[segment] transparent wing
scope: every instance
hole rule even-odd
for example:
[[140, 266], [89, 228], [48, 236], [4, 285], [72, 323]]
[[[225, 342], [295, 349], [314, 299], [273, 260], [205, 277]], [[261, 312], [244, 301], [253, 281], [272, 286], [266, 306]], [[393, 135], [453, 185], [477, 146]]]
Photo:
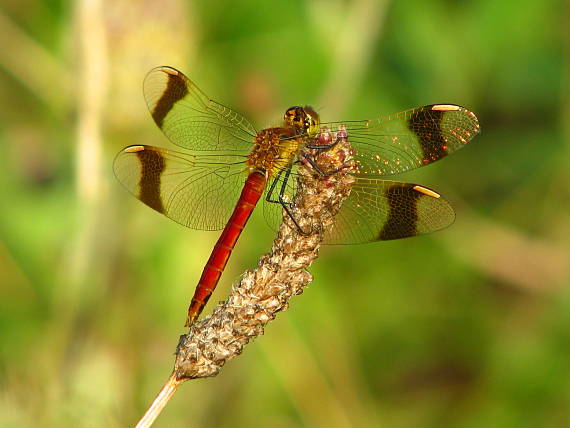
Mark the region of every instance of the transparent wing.
[[143, 92], [150, 112], [155, 122], [172, 143], [187, 149], [202, 151], [209, 150], [230, 150], [249, 149], [256, 134], [255, 128], [240, 114], [212, 100], [182, 73], [174, 68], [163, 66], [151, 70], [146, 77], [143, 84]]
[[[474, 113], [460, 106], [448, 104], [434, 104], [405, 111], [381, 118], [361, 121], [338, 122], [346, 125], [349, 141], [353, 149], [357, 175], [368, 176], [382, 176], [400, 173], [429, 164], [465, 146], [480, 132], [479, 123]], [[332, 122], [325, 125], [333, 127]]]
[[422, 186], [415, 184], [375, 179], [366, 179], [358, 178], [353, 185], [349, 196], [342, 206], [336, 217], [332, 228], [325, 237], [325, 244], [351, 244], [405, 238], [428, 233], [442, 229], [452, 224], [455, 218], [454, 210], [447, 201], [434, 191]]
[[209, 230], [218, 230], [223, 228], [228, 220], [237, 201], [246, 178], [244, 160], [244, 156], [233, 154], [208, 154], [198, 155], [182, 153], [150, 146], [129, 146], [119, 153], [114, 162], [114, 171], [117, 178], [128, 191], [148, 206], [181, 224], [194, 229]]
[[[436, 192], [423, 186], [415, 184], [375, 179], [367, 179], [357, 178], [351, 189], [350, 195], [342, 206], [334, 221], [333, 226], [325, 236], [324, 244], [354, 244], [410, 237], [433, 232], [444, 228], [454, 223], [455, 213], [449, 203]], [[264, 201], [264, 216], [269, 226], [275, 230], [279, 227], [285, 214], [280, 204]], [[276, 177], [266, 190], [266, 196], [271, 192], [271, 199], [276, 201], [280, 190], [284, 184], [285, 174]], [[290, 201], [295, 194], [297, 185], [297, 175], [293, 172], [285, 184], [283, 192]], [[274, 185], [273, 192], [270, 185]]]

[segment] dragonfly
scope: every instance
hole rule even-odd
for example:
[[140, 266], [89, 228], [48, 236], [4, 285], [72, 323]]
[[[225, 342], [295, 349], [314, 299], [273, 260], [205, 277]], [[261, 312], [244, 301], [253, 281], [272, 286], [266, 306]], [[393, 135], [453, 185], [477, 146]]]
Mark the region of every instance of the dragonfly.
[[479, 133], [480, 127], [476, 115], [462, 106], [451, 104], [432, 104], [373, 119], [338, 122], [321, 122], [318, 113], [310, 106], [295, 106], [287, 109], [281, 126], [256, 130], [244, 116], [210, 98], [180, 71], [166, 65], [150, 70], [143, 83], [144, 97], [153, 120], [171, 142], [184, 150], [174, 150], [145, 145], [131, 145], [119, 152], [114, 162], [114, 174], [127, 190], [150, 208], [189, 228], [203, 230], [222, 230], [200, 277], [188, 310], [186, 326], [191, 326], [201, 313], [217, 285], [238, 239], [258, 201], [263, 198], [265, 216], [269, 224], [276, 228], [283, 215], [290, 215], [298, 168], [304, 165], [315, 168], [320, 176], [326, 176], [328, 171], [322, 171], [307, 153], [332, 149], [339, 140], [331, 138], [328, 129], [340, 125], [351, 146], [351, 166], [348, 172], [354, 179], [348, 198], [342, 205], [333, 226], [325, 235], [324, 244], [352, 244], [405, 238], [440, 230], [453, 223], [455, 216], [453, 208], [439, 193], [422, 185], [388, 180], [383, 178], [430, 164], [465, 146]]

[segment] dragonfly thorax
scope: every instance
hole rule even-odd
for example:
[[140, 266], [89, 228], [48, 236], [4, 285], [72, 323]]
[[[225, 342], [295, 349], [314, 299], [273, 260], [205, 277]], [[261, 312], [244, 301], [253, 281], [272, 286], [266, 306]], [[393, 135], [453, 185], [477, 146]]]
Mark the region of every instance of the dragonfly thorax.
[[287, 127], [278, 127], [276, 128], [270, 128], [259, 131], [255, 137], [253, 150], [249, 154], [247, 161], [248, 168], [250, 172], [256, 170], [264, 173], [269, 177], [273, 176], [280, 171], [288, 167], [293, 161], [304, 139], [303, 137], [297, 136], [293, 128]]
[[308, 106], [300, 107], [302, 106], [294, 106], [287, 109], [287, 110], [284, 116], [285, 126], [289, 126], [295, 129], [296, 133], [309, 136], [310, 137], [314, 137], [320, 132], [320, 119], [318, 114], [312, 107]]

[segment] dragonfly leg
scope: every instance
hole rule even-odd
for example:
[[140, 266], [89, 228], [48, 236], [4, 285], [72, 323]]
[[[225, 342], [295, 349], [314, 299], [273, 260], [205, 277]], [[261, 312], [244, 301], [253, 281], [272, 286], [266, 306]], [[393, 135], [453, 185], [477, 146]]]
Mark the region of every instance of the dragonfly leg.
[[[266, 201], [272, 203], [279, 203], [283, 208], [287, 214], [291, 219], [295, 225], [299, 233], [303, 235], [309, 235], [312, 231], [304, 231], [292, 213], [290, 208], [292, 204], [291, 202], [286, 200], [285, 195], [286, 186], [290, 176], [291, 172], [291, 165], [290, 167], [280, 171], [276, 177], [271, 184], [266, 197]], [[281, 177], [285, 172], [285, 177], [283, 178], [281, 186], [276, 200], [272, 197], [278, 182], [281, 178]]]
[[285, 170], [281, 170], [272, 182], [268, 190], [268, 192], [266, 198], [265, 198], [267, 202], [276, 203], [280, 203], [280, 201], [272, 198], [274, 190], [284, 171]]
[[295, 225], [297, 229], [298, 232], [302, 235], [306, 236], [311, 234], [312, 230], [312, 229], [308, 231], [304, 231], [290, 210], [291, 203], [290, 202], [286, 202], [280, 194], [279, 196], [279, 201], [284, 209]]
[[308, 231], [304, 231], [290, 210], [291, 202], [286, 201], [284, 197], [287, 183], [289, 179], [292, 169], [291, 165], [290, 167], [286, 169], [285, 176], [282, 182], [278, 197], [280, 203], [287, 213], [297, 228], [298, 232], [303, 235], [309, 235], [312, 231], [312, 229]]
[[[335, 140], [329, 143], [321, 143], [323, 142], [317, 143], [310, 143], [305, 146], [306, 148], [313, 149], [329, 149], [333, 147], [345, 138], [342, 136], [337, 136]], [[314, 141], [318, 140], [318, 138], [316, 138], [312, 141]]]

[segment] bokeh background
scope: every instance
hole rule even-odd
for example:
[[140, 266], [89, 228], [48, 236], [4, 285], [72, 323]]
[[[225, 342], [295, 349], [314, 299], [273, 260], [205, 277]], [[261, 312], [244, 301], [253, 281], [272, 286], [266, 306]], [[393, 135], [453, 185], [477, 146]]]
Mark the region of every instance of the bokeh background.
[[[431, 236], [368, 245], [325, 247], [311, 271], [316, 278], [302, 296], [216, 378], [186, 383], [155, 424], [161, 427], [570, 427], [570, 49], [568, 4], [556, 1], [514, 0], [433, 1], [341, 0], [272, 2], [83, 0], [2, 0], [0, 16], [0, 427], [114, 427], [134, 425], [169, 374], [189, 299], [218, 233], [188, 230], [153, 212], [126, 193], [112, 175], [112, 159], [122, 147], [132, 144], [169, 145], [148, 115], [141, 91], [143, 76], [155, 65], [171, 65], [184, 71], [215, 99], [245, 114], [259, 127], [277, 124], [289, 105], [312, 104], [325, 120], [370, 118], [424, 104], [448, 102], [467, 106], [478, 114], [483, 130], [469, 147], [429, 167], [398, 177], [438, 189], [457, 207], [457, 221], [452, 227]], [[231, 282], [270, 248], [273, 236], [259, 211], [243, 235], [206, 313], [227, 294]]]

